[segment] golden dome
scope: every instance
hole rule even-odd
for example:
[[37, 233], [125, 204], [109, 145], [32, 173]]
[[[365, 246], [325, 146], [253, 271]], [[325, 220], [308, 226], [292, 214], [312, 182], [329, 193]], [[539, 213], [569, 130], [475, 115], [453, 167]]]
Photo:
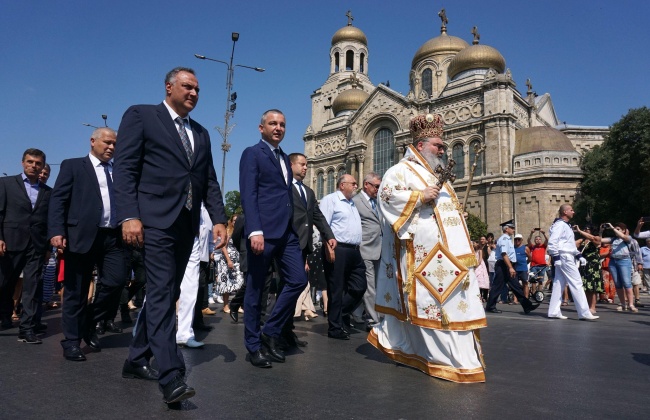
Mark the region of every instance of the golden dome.
[[347, 25], [336, 32], [333, 36], [331, 42], [332, 47], [337, 43], [344, 41], [354, 41], [359, 42], [367, 46], [367, 39], [364, 33], [360, 29], [350, 25]]
[[450, 79], [452, 79], [461, 72], [473, 69], [483, 69], [494, 68], [498, 73], [502, 73], [505, 69], [505, 59], [495, 48], [485, 45], [475, 44], [464, 49], [457, 54], [451, 61], [448, 68], [448, 74]]
[[575, 152], [576, 150], [567, 136], [563, 133], [555, 128], [543, 126], [533, 127], [516, 130], [514, 156], [543, 151], [558, 151]]
[[442, 53], [446, 53], [455, 54], [469, 46], [467, 42], [460, 38], [447, 35], [446, 31], [442, 31], [440, 36], [430, 39], [417, 50], [412, 61], [412, 68], [416, 67], [417, 63], [431, 56]]
[[334, 100], [332, 104], [332, 109], [335, 116], [340, 112], [345, 111], [354, 111], [358, 110], [363, 103], [369, 98], [369, 94], [361, 89], [353, 88], [344, 91], [339, 94]]

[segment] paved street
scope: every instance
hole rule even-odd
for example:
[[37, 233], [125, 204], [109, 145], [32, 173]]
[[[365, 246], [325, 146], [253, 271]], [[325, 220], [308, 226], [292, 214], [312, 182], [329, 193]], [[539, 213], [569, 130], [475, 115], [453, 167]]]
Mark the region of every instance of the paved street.
[[206, 319], [215, 331], [197, 337], [207, 342], [202, 350], [183, 350], [188, 368], [188, 383], [196, 389], [197, 395], [173, 411], [163, 404], [156, 383], [121, 378], [121, 368], [127, 353], [131, 328], [120, 334], [105, 334], [101, 339], [103, 350], [99, 353], [89, 353], [87, 362], [75, 363], [64, 360], [59, 342], [61, 338], [60, 310], [47, 311], [45, 319], [50, 325], [42, 346], [17, 343], [17, 328], [0, 331], [0, 381], [2, 418], [95, 419], [166, 418], [200, 419], [231, 418], [359, 419], [476, 418], [582, 419], [597, 418], [637, 419], [646, 417], [650, 410], [650, 298], [643, 294], [643, 300], [648, 307], [636, 314], [615, 312], [615, 305], [599, 305], [600, 320], [594, 322], [578, 321], [573, 305], [563, 309], [569, 320], [546, 319], [546, 303], [527, 317], [519, 306], [499, 305], [504, 313], [488, 315], [488, 329], [482, 330], [481, 336], [487, 367], [485, 384], [456, 384], [429, 377], [418, 371], [392, 363], [365, 341], [366, 334], [358, 331], [349, 342], [326, 338], [326, 322], [322, 316], [309, 322], [296, 321], [296, 333], [309, 342], [307, 348], [288, 355], [287, 362], [266, 370], [253, 368], [247, 361], [243, 341], [243, 323], [233, 324], [223, 312]]

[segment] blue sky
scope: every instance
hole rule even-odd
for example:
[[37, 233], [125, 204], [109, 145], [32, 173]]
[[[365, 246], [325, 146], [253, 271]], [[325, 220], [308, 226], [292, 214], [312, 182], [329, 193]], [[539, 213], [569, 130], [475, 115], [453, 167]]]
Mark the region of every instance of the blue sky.
[[375, 85], [390, 80], [391, 89], [407, 94], [410, 64], [416, 50], [429, 39], [439, 35], [440, 21], [436, 13], [444, 6], [449, 20], [448, 33], [471, 42], [471, 27], [478, 26], [482, 43], [499, 49], [521, 92], [526, 92], [525, 79], [530, 78], [537, 94], [551, 93], [559, 119], [570, 124], [609, 126], [632, 108], [648, 105], [650, 84], [645, 76], [650, 66], [647, 44], [647, 17], [650, 13], [650, 3], [635, 1], [535, 1], [507, 0], [490, 2], [477, 0], [327, 1], [167, 1], [80, 0], [64, 1], [36, 0], [0, 0], [0, 74], [5, 82], [0, 100], [0, 173], [19, 174], [22, 152], [30, 146], [45, 150], [49, 163], [60, 163], [63, 159], [88, 154], [91, 129], [81, 124], [103, 125], [102, 114], [107, 114], [109, 126], [117, 128], [124, 110], [132, 104], [161, 102], [164, 97], [163, 75], [178, 64], [195, 68], [202, 89], [199, 103], [191, 115], [211, 132], [217, 175], [221, 175], [221, 139], [214, 127], [224, 125], [226, 65], [195, 59], [194, 52], [228, 62], [232, 46], [231, 32], [241, 33], [235, 52], [235, 63], [266, 68], [264, 74], [241, 68], [235, 69], [234, 90], [238, 93], [235, 127], [229, 139], [233, 146], [228, 154], [225, 191], [238, 189], [238, 164], [242, 149], [260, 140], [257, 127], [261, 113], [268, 108], [281, 108], [287, 116], [287, 133], [282, 146], [288, 152], [304, 150], [302, 137], [310, 121], [310, 94], [324, 83], [329, 73], [329, 51], [332, 34], [348, 23], [344, 13], [351, 8], [355, 23], [368, 37], [370, 78]]

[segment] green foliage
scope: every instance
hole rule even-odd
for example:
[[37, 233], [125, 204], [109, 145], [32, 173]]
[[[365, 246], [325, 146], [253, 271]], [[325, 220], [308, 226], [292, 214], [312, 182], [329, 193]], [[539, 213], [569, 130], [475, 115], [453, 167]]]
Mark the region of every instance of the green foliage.
[[595, 148], [585, 154], [581, 163], [584, 177], [581, 187], [581, 193], [575, 202], [576, 220], [580, 224], [589, 221], [595, 224], [621, 221], [633, 228], [640, 216], [650, 216], [650, 109], [644, 107], [636, 109], [632, 109], [616, 123], [611, 126], [610, 132], [601, 146]]
[[487, 233], [487, 224], [483, 222], [480, 218], [468, 212], [468, 217], [466, 220], [466, 222], [470, 236], [470, 238], [474, 240], [474, 239], [478, 240], [481, 236], [485, 236]]
[[226, 193], [225, 198], [225, 208], [226, 216], [230, 219], [231, 216], [236, 213], [241, 215], [243, 212], [241, 205], [240, 191], [233, 190], [235, 191], [230, 191]]

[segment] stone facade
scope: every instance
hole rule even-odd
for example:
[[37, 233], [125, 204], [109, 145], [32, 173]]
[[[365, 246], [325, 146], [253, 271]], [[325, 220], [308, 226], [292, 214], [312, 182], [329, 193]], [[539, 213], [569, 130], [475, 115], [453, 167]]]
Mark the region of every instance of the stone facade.
[[[316, 192], [318, 199], [334, 190], [337, 177], [343, 173], [350, 173], [359, 180], [369, 171], [382, 173], [399, 160], [412, 140], [408, 128], [409, 121], [416, 115], [425, 113], [440, 114], [445, 122], [443, 140], [448, 146], [447, 155], [457, 161], [455, 187], [460, 199], [464, 198], [471, 168], [475, 160], [475, 147], [484, 147], [485, 152], [479, 155], [466, 209], [488, 223], [490, 231], [499, 234], [499, 222], [515, 218], [519, 231], [526, 233], [536, 226], [547, 230], [561, 204], [573, 202], [581, 177], [579, 166], [582, 153], [601, 143], [609, 130], [605, 127], [583, 127], [559, 122], [549, 93], [536, 96], [529, 81], [525, 97], [519, 92], [509, 69], [491, 68], [505, 62], [496, 49], [479, 45], [475, 34], [474, 46], [457, 37], [448, 35], [444, 20], [440, 35], [425, 42], [415, 55], [409, 75], [410, 92], [405, 96], [382, 84], [373, 85], [368, 75], [369, 48], [364, 33], [349, 24], [335, 33], [330, 51], [329, 77], [312, 95], [312, 120], [303, 137], [309, 163], [306, 181]], [[455, 74], [451, 80], [448, 73], [450, 64]]]

